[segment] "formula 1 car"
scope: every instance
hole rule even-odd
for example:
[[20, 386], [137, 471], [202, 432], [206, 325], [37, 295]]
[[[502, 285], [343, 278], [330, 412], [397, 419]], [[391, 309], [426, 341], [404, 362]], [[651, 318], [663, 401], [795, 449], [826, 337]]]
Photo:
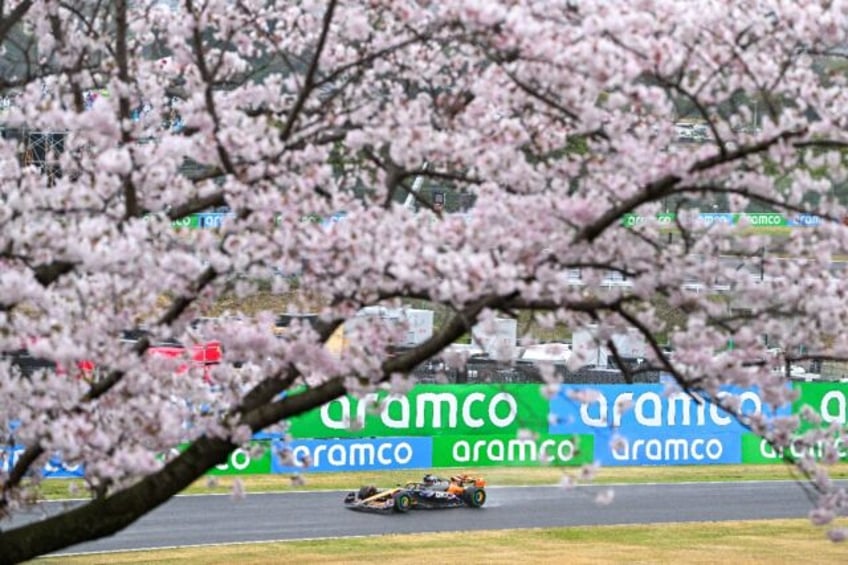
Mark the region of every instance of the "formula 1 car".
[[348, 509], [360, 511], [379, 513], [405, 513], [412, 509], [441, 509], [463, 507], [479, 508], [484, 505], [487, 497], [485, 489], [486, 484], [484, 479], [465, 475], [454, 476], [449, 479], [443, 479], [429, 474], [424, 476], [422, 482], [409, 482], [404, 485], [382, 491], [371, 485], [361, 487], [358, 492], [349, 492], [343, 502]]

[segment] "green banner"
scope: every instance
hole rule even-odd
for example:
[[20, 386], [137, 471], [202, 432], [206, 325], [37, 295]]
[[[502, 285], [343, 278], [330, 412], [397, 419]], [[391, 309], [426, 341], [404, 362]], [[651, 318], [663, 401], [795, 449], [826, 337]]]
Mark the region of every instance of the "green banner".
[[[745, 433], [742, 437], [742, 464], [757, 464], [784, 463], [783, 451], [776, 449], [759, 436], [752, 433]], [[806, 452], [813, 455], [817, 460], [821, 460], [826, 451], [824, 441], [819, 443], [804, 450], [791, 445], [787, 454], [791, 460], [798, 459], [804, 456]], [[841, 462], [848, 462], [848, 448], [840, 438], [834, 438], [832, 446]]]
[[251, 449], [246, 449], [241, 447], [230, 453], [226, 462], [216, 466], [207, 473], [210, 475], [237, 475], [260, 474], [270, 474], [272, 465], [271, 456], [270, 442], [266, 441], [251, 442]]
[[[194, 214], [171, 221], [171, 226], [174, 228], [196, 229], [202, 226], [201, 214]], [[149, 221], [152, 216], [149, 215], [144, 217], [145, 221]]]
[[172, 221], [172, 227], [177, 228], [196, 229], [200, 227], [200, 216], [197, 214], [195, 214]]
[[[227, 461], [212, 468], [206, 474], [219, 476], [230, 475], [265, 474], [271, 473], [272, 467], [271, 441], [261, 440], [263, 441], [252, 441], [249, 448], [239, 447], [228, 455]], [[185, 443], [178, 446], [176, 450], [182, 453], [190, 444]], [[165, 457], [164, 453], [158, 457], [161, 461]]]
[[[802, 418], [798, 431], [801, 435], [814, 427], [826, 427], [835, 422], [844, 427], [848, 421], [848, 383], [824, 382], [793, 382], [792, 387], [799, 392], [798, 398], [793, 402], [792, 413]], [[783, 453], [777, 450], [756, 434], [745, 432], [742, 436], [742, 464], [751, 464], [784, 463]], [[834, 437], [832, 445], [841, 461], [848, 461], [848, 446], [844, 446], [838, 437]], [[809, 407], [821, 418], [821, 422], [817, 424], [801, 417], [804, 406]], [[820, 459], [825, 451], [824, 442], [807, 448], [807, 452], [812, 454], [816, 459]], [[805, 455], [804, 450], [792, 445], [788, 454], [791, 458], [798, 458]]]
[[762, 438], [759, 435], [751, 433], [744, 433], [742, 436], [742, 453], [741, 462], [744, 464], [775, 464], [784, 462], [781, 455]]
[[627, 227], [631, 227], [653, 220], [661, 224], [670, 224], [674, 222], [675, 217], [675, 213], [660, 213], [653, 217], [640, 215], [630, 213], [632, 214], [626, 214], [622, 217], [621, 224]]
[[734, 214], [734, 224], [740, 224], [745, 219], [750, 225], [759, 227], [766, 226], [777, 226], [784, 227], [788, 225], [788, 219], [783, 214], [777, 213], [749, 213], [745, 214]]
[[594, 436], [590, 434], [560, 435], [538, 434], [533, 437], [514, 435], [492, 435], [471, 437], [461, 436], [437, 436], [433, 438], [433, 467], [512, 466], [576, 466], [592, 463], [594, 459]]
[[407, 394], [390, 396], [385, 392], [369, 394], [360, 399], [350, 396], [338, 399], [289, 421], [289, 432], [293, 438], [397, 437], [412, 436], [507, 434], [523, 429], [535, 432], [547, 432], [549, 403], [542, 393], [540, 384], [502, 384], [495, 385], [417, 385]]
[[[840, 423], [844, 427], [848, 422], [848, 383], [832, 382], [793, 382], [793, 388], [799, 391], [799, 397], [793, 404], [793, 414], [800, 415], [803, 406], [807, 405], [820, 415], [822, 420], [821, 426], [827, 426], [834, 422]], [[800, 430], [804, 431], [811, 428], [810, 423], [802, 420]]]

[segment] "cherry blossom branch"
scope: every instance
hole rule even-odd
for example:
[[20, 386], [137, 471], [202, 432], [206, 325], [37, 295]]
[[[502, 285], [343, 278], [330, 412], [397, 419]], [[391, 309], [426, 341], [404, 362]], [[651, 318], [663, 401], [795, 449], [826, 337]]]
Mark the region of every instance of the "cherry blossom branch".
[[324, 14], [322, 26], [316, 48], [297, 98], [290, 110], [280, 134], [280, 139], [284, 141], [288, 140], [303, 107], [314, 89], [316, 77], [320, 61], [333, 19], [333, 14], [336, 7], [337, 0], [329, 0]]
[[28, 560], [42, 552], [49, 552], [77, 543], [113, 534], [129, 525], [146, 513], [162, 504], [188, 486], [207, 469], [226, 460], [227, 455], [238, 446], [219, 438], [202, 437], [190, 445], [182, 454], [171, 461], [159, 472], [149, 475], [131, 487], [25, 526], [3, 531], [0, 535], [0, 563], [16, 563]]
[[[747, 430], [760, 436], [777, 452], [781, 452], [783, 461], [800, 470], [807, 482], [796, 481], [803, 489], [811, 502], [815, 502], [813, 491], [823, 494], [827, 492], [818, 482], [813, 480], [813, 474], [811, 470], [800, 465], [800, 461], [783, 445], [778, 443], [773, 436], [763, 434], [762, 430], [754, 429], [749, 417], [741, 413], [722, 397], [711, 397], [709, 400], [732, 417]], [[684, 377], [676, 368], [654, 338], [654, 334], [632, 314], [623, 308], [617, 307], [616, 312], [642, 334], [654, 354], [661, 364], [661, 369], [670, 374], [675, 380], [684, 392], [700, 404], [704, 402], [702, 396], [703, 392], [693, 390], [696, 383]], [[619, 355], [614, 342], [609, 339], [608, 344], [622, 372], [627, 376], [632, 373]], [[812, 489], [808, 485], [813, 485]]]
[[50, 263], [43, 264], [33, 267], [34, 276], [37, 282], [46, 288], [55, 282], [64, 275], [71, 273], [75, 269], [76, 264], [69, 261], [58, 260]]
[[393, 53], [404, 49], [417, 43], [428, 41], [431, 37], [431, 32], [426, 32], [367, 54], [347, 64], [341, 65], [325, 75], [322, 79], [316, 81], [314, 85], [317, 88], [326, 85], [332, 85], [339, 78], [353, 69], [362, 69], [367, 67], [376, 61], [385, 57]]
[[419, 177], [450, 181], [473, 185], [478, 185], [483, 183], [484, 179], [474, 176], [470, 176], [460, 172], [456, 172], [432, 169], [428, 168], [418, 168], [414, 170], [406, 170], [400, 175], [402, 178]]
[[642, 190], [619, 205], [612, 207], [597, 220], [593, 222], [580, 231], [574, 239], [578, 242], [584, 241], [590, 244], [607, 229], [618, 222], [622, 216], [633, 211], [640, 206], [649, 202], [660, 199], [664, 196], [678, 183], [682, 180], [680, 176], [673, 174], [668, 174], [659, 179], [645, 185]]
[[511, 80], [524, 92], [537, 100], [554, 109], [564, 116], [573, 123], [579, 123], [580, 121], [576, 113], [564, 107], [550, 96], [532, 87], [517, 76], [514, 72], [504, 69], [504, 71]]
[[[660, 199], [673, 193], [673, 188], [684, 179], [676, 174], [668, 174], [646, 185], [638, 192], [618, 205], [612, 207], [597, 220], [593, 222], [576, 235], [575, 241], [591, 242], [601, 235], [606, 229], [619, 221], [622, 216], [633, 211], [643, 204]], [[807, 130], [804, 128], [799, 130], [781, 132], [771, 137], [749, 145], [742, 146], [735, 150], [702, 159], [694, 163], [689, 169], [690, 174], [707, 171], [720, 165], [728, 164], [765, 151], [776, 144], [805, 134]]]
[[623, 302], [614, 306], [615, 312], [630, 324], [630, 326], [636, 328], [642, 336], [646, 338], [646, 341], [657, 360], [659, 360], [662, 369], [670, 373], [681, 386], [684, 390], [688, 390], [689, 385], [685, 381], [682, 376], [675, 368], [666, 354], [658, 344], [653, 332], [635, 316], [623, 307]]
[[[44, 453], [44, 449], [40, 443], [36, 442], [28, 447], [18, 459], [7, 479], [2, 485], [2, 498], [0, 498], [0, 512], [8, 503], [8, 493], [20, 483], [33, 463]], [[172, 302], [171, 306], [157, 321], [157, 325], [171, 325], [194, 302], [201, 291], [214, 281], [217, 275], [216, 271], [210, 267], [203, 272], [196, 283], [195, 292], [190, 295], [181, 295]], [[105, 394], [121, 381], [126, 373], [122, 371], [113, 370], [104, 378], [93, 383], [88, 391], [79, 401], [80, 405], [96, 400]], [[133, 352], [138, 356], [143, 356], [151, 344], [148, 338], [142, 338], [133, 346]], [[80, 410], [78, 405], [74, 410]]]
[[[407, 373], [428, 359], [436, 355], [462, 335], [472, 326], [477, 316], [486, 308], [497, 308], [499, 304], [510, 301], [512, 297], [489, 296], [469, 305], [450, 318], [440, 330], [419, 346], [383, 361], [381, 381], [389, 379], [394, 373]], [[288, 396], [281, 400], [270, 404], [263, 404], [243, 414], [241, 421], [256, 431], [263, 429], [279, 421], [325, 403], [345, 393], [344, 378], [337, 377], [317, 387], [298, 394]], [[273, 395], [277, 392], [266, 391], [264, 396]]]
[[180, 205], [172, 207], [167, 210], [167, 217], [171, 220], [178, 220], [191, 214], [204, 211], [211, 208], [227, 206], [227, 199], [224, 191], [218, 191], [205, 196], [201, 196], [193, 199]]
[[[535, 308], [541, 321], [573, 328], [593, 322], [627, 382], [650, 370], [663, 370], [699, 402], [726, 385], [759, 385], [763, 401], [784, 399], [788, 363], [847, 354], [848, 346], [834, 327], [848, 312], [845, 288], [825, 263], [848, 244], [848, 229], [841, 222], [843, 187], [826, 194], [827, 179], [845, 178], [844, 93], [833, 73], [808, 54], [842, 38], [838, 6], [812, 0], [774, 5], [774, 22], [753, 5], [700, 2], [696, 19], [678, 2], [651, 2], [651, 8], [572, 2], [552, 13], [537, 2], [343, 3], [203, 2], [14, 2], [27, 12], [10, 24], [11, 0], [0, 0], [0, 41], [6, 49], [0, 86], [22, 85], [4, 118], [22, 124], [21, 142], [0, 142], [0, 277], [9, 286], [0, 308], [10, 311], [6, 345], [49, 333], [53, 359], [93, 358], [100, 380], [0, 378], [0, 410], [21, 421], [24, 452], [1, 493], [9, 515], [29, 505], [27, 479], [55, 449], [84, 466], [94, 500], [64, 516], [0, 533], [0, 561], [29, 556], [115, 532], [189, 484], [257, 430], [345, 394], [392, 382], [442, 351], [485, 316]], [[194, 309], [205, 310], [217, 297], [288, 290], [289, 280], [265, 275], [276, 268], [295, 271], [329, 320], [278, 344], [257, 324], [221, 324], [223, 349], [258, 362], [240, 374], [219, 366], [222, 412], [198, 414], [166, 398], [195, 400], [207, 392], [202, 382], [137, 373], [153, 338], [142, 338], [115, 364], [114, 331], [153, 317], [172, 334]], [[765, 262], [770, 273], [790, 276], [758, 283], [726, 261], [729, 252], [752, 253], [771, 235], [688, 224], [707, 201], [727, 201], [732, 212], [746, 204], [816, 214], [820, 229], [793, 229], [784, 247], [787, 263]], [[397, 349], [381, 330], [336, 360], [324, 349], [333, 330], [362, 306], [425, 299], [450, 311], [428, 342], [408, 350]], [[475, 193], [469, 221], [428, 222], [390, 204], [417, 176]], [[669, 145], [671, 113], [684, 107], [707, 118], [718, 145]], [[219, 229], [170, 232], [167, 221], [228, 204], [239, 218]], [[47, 132], [68, 130], [59, 160], [62, 175], [37, 175]], [[794, 442], [784, 422], [775, 424], [737, 411], [733, 415], [776, 447]], [[646, 362], [632, 367], [610, 333], [624, 326], [647, 341]], [[621, 216], [656, 209], [660, 202], [676, 216], [667, 226], [626, 229]], [[154, 450], [185, 438], [185, 420], [210, 434], [193, 441], [187, 452], [159, 464]], [[724, 129], [750, 120], [750, 95], [773, 117], [760, 133], [733, 135]], [[347, 219], [325, 230], [302, 229], [298, 217], [347, 210]], [[728, 282], [728, 294], [688, 292], [691, 279]], [[606, 270], [632, 278], [632, 288], [592, 287]], [[166, 101], [176, 93], [184, 128], [176, 132]], [[790, 352], [774, 359], [766, 355], [761, 332]], [[567, 269], [584, 269], [585, 285], [573, 285]], [[665, 333], [678, 350], [673, 357], [660, 346]], [[110, 88], [91, 108], [89, 93]], [[177, 289], [164, 305], [158, 303], [164, 289]], [[800, 14], [822, 26], [795, 25]], [[324, 375], [319, 387], [293, 389]], [[715, 354], [731, 336], [736, 348]], [[154, 213], [149, 229], [135, 218]], [[794, 354], [801, 343], [813, 353]]]
[[[210, 69], [207, 63], [205, 43], [202, 30], [199, 24], [200, 16], [195, 11], [193, 0], [186, 0], [187, 9], [194, 16], [196, 24], [192, 28], [191, 45], [195, 58], [195, 63], [204, 84], [204, 100], [207, 111], [214, 124], [213, 131], [215, 137], [215, 145], [223, 170], [227, 173], [235, 176], [236, 172], [228, 152], [223, 146], [218, 135], [221, 128], [221, 121], [214, 97], [215, 69]], [[205, 10], [205, 5], [201, 10]]]
[[[204, 436], [191, 443], [186, 450], [165, 465], [160, 471], [150, 474], [134, 485], [80, 506], [70, 511], [46, 518], [37, 524], [5, 531], [0, 536], [0, 555], [15, 562], [33, 557], [36, 545], [47, 552], [76, 543], [109, 535], [122, 529], [184, 489], [211, 467], [224, 461], [229, 453], [238, 446], [229, 440]], [[344, 380], [336, 377], [314, 388], [292, 395], [272, 404], [264, 404], [244, 414], [240, 420], [256, 432], [278, 421], [295, 416], [317, 407], [345, 393]], [[384, 379], [398, 372], [406, 372], [437, 353], [467, 330], [469, 320], [475, 318], [483, 309], [493, 307], [505, 299], [500, 297], [490, 297], [471, 305], [450, 320], [444, 329], [414, 350], [388, 360], [383, 365]], [[252, 400], [257, 402], [271, 393], [268, 389], [257, 393]], [[34, 539], [39, 539], [39, 544], [30, 543]]]
[[33, 2], [32, 0], [21, 0], [15, 7], [5, 18], [0, 13], [0, 43], [6, 40], [6, 37], [13, 27], [17, 25], [24, 17], [32, 6]]
[[[702, 185], [681, 185], [668, 192], [668, 195], [678, 195], [712, 193], [713, 194], [739, 195], [754, 201], [779, 209], [800, 214], [804, 214], [809, 213], [809, 209], [801, 204], [792, 204], [783, 199], [772, 197], [759, 192], [753, 192], [745, 188], [727, 187], [710, 183]], [[835, 222], [841, 222], [843, 217], [826, 213], [819, 213], [819, 217]], [[688, 231], [678, 222], [677, 224], [681, 231]]]
[[[275, 375], [262, 381], [244, 396], [238, 408], [233, 411], [233, 415], [239, 415], [240, 419], [247, 414], [266, 404], [279, 394], [289, 388], [301, 375], [295, 366], [290, 363], [282, 374]], [[327, 323], [319, 323], [316, 328], [318, 332], [318, 340], [322, 343], [326, 343], [331, 336], [342, 324], [343, 320], [338, 319]], [[259, 427], [255, 431], [263, 429]]]
[[682, 86], [679, 79], [675, 81], [671, 81], [658, 74], [652, 77], [662, 85], [675, 91], [687, 98], [695, 107], [700, 115], [706, 122], [709, 129], [719, 148], [719, 154], [722, 158], [726, 158], [728, 153], [727, 144], [720, 134], [716, 125], [705, 105], [701, 102], [696, 93], [691, 92]]
[[[128, 88], [130, 84], [128, 42], [128, 9], [127, 0], [115, 0], [115, 36], [116, 46], [115, 53], [118, 72], [118, 77], [124, 88]], [[137, 217], [140, 213], [140, 209], [137, 191], [132, 180], [132, 174], [129, 172], [122, 175], [122, 181], [126, 219]], [[130, 102], [126, 92], [121, 92], [118, 98], [119, 114], [121, 122], [121, 144], [126, 147], [130, 141], [129, 123], [131, 114]], [[132, 152], [129, 152], [129, 160], [133, 163]]]

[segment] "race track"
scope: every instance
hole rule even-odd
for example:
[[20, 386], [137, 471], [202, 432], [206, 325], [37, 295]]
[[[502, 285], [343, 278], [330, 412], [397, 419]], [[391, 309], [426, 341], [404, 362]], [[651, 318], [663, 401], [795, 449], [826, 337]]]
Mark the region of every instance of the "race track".
[[[429, 532], [564, 526], [806, 517], [811, 506], [798, 484], [785, 481], [764, 482], [627, 485], [614, 485], [615, 496], [612, 504], [605, 506], [595, 504], [594, 497], [608, 486], [583, 486], [570, 490], [557, 487], [490, 487], [487, 505], [478, 510], [464, 508], [438, 511], [414, 511], [408, 514], [383, 516], [353, 512], [342, 507], [343, 492], [316, 492], [249, 494], [245, 499], [235, 501], [228, 496], [201, 495], [177, 497], [113, 537], [68, 548], [65, 552], [75, 553], [223, 543], [354, 536], [396, 533]], [[55, 512], [59, 504], [51, 503], [43, 510]], [[27, 520], [38, 519], [34, 514]]]

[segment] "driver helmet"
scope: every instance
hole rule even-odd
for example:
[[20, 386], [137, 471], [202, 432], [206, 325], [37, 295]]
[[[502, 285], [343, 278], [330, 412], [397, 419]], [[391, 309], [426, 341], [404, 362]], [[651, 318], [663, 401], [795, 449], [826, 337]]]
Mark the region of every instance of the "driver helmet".
[[423, 482], [426, 484], [430, 485], [434, 484], [438, 482], [438, 478], [434, 475], [430, 474], [425, 474], [423, 478]]
[[361, 487], [358, 494], [358, 498], [363, 500], [377, 494], [379, 490], [373, 485], [368, 485]]

